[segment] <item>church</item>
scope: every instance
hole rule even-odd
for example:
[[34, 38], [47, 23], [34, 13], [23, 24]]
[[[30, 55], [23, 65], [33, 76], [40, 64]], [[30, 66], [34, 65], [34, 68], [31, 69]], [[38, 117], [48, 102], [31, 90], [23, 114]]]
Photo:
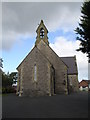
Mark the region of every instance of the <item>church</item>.
[[51, 96], [57, 94], [68, 94], [71, 92], [76, 92], [79, 90], [78, 79], [78, 73], [76, 57], [75, 55], [70, 57], [59, 57], [49, 45], [48, 36], [47, 37], [48, 31], [42, 19], [36, 31], [37, 35], [35, 45], [33, 48], [25, 58], [19, 65], [17, 68], [18, 72], [18, 77], [17, 94], [20, 96], [32, 96], [30, 97], [39, 96]]

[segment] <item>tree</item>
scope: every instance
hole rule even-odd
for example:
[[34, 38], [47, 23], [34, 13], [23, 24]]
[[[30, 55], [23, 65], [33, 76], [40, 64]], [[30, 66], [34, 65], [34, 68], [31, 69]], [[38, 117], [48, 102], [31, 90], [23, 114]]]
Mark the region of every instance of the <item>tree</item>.
[[16, 84], [17, 82], [18, 75], [17, 72], [13, 72], [10, 74], [10, 78], [12, 78], [13, 83]]
[[12, 86], [13, 81], [12, 78], [4, 73], [2, 75], [2, 87], [5, 87]]
[[4, 59], [0, 58], [0, 68], [3, 68], [3, 63], [2, 65], [3, 60]]
[[5, 87], [12, 86], [12, 84], [17, 82], [17, 72], [12, 72], [11, 74], [7, 73], [6, 75], [3, 71], [2, 76], [2, 87]]
[[15, 92], [15, 90], [12, 86], [13, 82], [12, 76], [11, 78], [10, 73], [9, 75], [4, 73], [2, 75], [2, 93], [11, 93]]
[[82, 6], [81, 9], [81, 13], [82, 13], [79, 25], [79, 27], [77, 27], [75, 31], [76, 31], [76, 35], [77, 33], [78, 35], [76, 39], [80, 41], [80, 48], [76, 50], [79, 51], [80, 51], [87, 54], [89, 64], [90, 62], [90, 0], [86, 1], [85, 1]]

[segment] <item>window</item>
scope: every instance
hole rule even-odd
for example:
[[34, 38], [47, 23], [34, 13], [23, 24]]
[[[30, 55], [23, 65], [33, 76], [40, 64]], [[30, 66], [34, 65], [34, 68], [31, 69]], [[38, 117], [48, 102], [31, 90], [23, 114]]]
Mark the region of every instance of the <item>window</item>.
[[44, 38], [44, 29], [42, 27], [40, 30], [40, 38]]
[[34, 81], [37, 81], [37, 67], [35, 63], [34, 68]]

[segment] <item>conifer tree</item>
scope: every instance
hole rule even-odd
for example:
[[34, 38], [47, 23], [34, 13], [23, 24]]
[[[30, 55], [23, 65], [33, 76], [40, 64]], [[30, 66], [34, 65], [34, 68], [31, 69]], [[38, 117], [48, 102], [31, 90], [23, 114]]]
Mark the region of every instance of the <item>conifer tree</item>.
[[76, 50], [79, 51], [80, 51], [87, 54], [89, 64], [90, 62], [90, 0], [89, 0], [87, 1], [86, 1], [82, 4], [81, 11], [82, 14], [80, 20], [79, 27], [77, 27], [75, 31], [76, 31], [76, 35], [77, 33], [78, 35], [76, 39], [80, 41], [80, 45], [79, 49]]

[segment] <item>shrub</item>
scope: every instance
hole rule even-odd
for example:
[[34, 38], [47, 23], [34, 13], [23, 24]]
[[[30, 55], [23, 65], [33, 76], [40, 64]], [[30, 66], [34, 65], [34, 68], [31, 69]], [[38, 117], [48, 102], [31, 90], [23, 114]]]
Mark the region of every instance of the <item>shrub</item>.
[[14, 88], [10, 86], [6, 87], [3, 87], [2, 89], [2, 93], [15, 93], [16, 92]]

